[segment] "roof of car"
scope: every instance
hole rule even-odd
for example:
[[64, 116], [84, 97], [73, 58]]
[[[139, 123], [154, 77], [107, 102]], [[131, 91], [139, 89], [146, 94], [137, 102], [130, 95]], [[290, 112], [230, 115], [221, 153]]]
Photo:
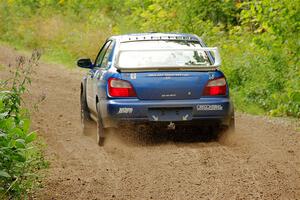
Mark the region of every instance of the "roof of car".
[[115, 39], [121, 42], [139, 41], [152, 40], [184, 40], [193, 41], [197, 41], [201, 40], [198, 38], [198, 36], [192, 34], [178, 33], [136, 33], [132, 34], [120, 35], [112, 36], [111, 39]]

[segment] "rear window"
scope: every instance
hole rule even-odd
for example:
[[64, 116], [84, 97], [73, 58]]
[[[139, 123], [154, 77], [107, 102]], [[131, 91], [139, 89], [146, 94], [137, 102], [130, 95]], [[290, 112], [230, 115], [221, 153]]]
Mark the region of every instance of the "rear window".
[[146, 68], [153, 67], [157, 68], [162, 67], [205, 67], [210, 66], [210, 62], [206, 52], [198, 49], [201, 48], [200, 43], [193, 41], [136, 41], [134, 42], [129, 42], [121, 43], [120, 49], [120, 53], [118, 59], [118, 66], [121, 68]]

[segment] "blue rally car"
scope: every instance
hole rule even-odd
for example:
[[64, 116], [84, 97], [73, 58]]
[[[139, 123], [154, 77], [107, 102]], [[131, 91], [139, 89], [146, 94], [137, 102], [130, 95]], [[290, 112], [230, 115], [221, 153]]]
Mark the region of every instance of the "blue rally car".
[[81, 59], [76, 63], [79, 67], [91, 69], [81, 82], [81, 117], [83, 132], [87, 131], [87, 125], [92, 120], [97, 122], [98, 145], [103, 145], [105, 134], [108, 128], [130, 123], [134, 125], [142, 124], [154, 127], [165, 126], [172, 129], [176, 127], [195, 128], [202, 126], [206, 126], [229, 129], [234, 127], [234, 108], [229, 96], [229, 91], [225, 76], [219, 69], [221, 61], [217, 47], [207, 47], [198, 36], [190, 34], [147, 33], [113, 36], [107, 39], [93, 63], [90, 59]]

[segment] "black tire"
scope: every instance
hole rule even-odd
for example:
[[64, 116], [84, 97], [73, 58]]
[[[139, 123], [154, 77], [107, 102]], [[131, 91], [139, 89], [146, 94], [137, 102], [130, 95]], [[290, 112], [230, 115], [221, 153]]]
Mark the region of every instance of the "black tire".
[[231, 118], [229, 123], [228, 126], [222, 127], [221, 129], [218, 137], [222, 137], [226, 136], [225, 137], [229, 134], [233, 134], [235, 131], [235, 121], [234, 114]]
[[91, 126], [92, 121], [90, 117], [90, 113], [87, 105], [85, 92], [83, 91], [81, 91], [80, 99], [81, 111], [81, 121], [82, 133], [85, 135], [89, 135], [91, 131]]
[[232, 107], [232, 112], [229, 124], [227, 131], [229, 133], [234, 133], [235, 131], [235, 114], [234, 107]]
[[235, 120], [234, 116], [233, 116], [230, 121], [230, 123], [228, 129], [229, 132], [234, 133], [235, 131]]
[[107, 128], [104, 127], [103, 124], [100, 111], [100, 104], [101, 103], [97, 102], [97, 144], [100, 146], [104, 146], [105, 136], [107, 132]]

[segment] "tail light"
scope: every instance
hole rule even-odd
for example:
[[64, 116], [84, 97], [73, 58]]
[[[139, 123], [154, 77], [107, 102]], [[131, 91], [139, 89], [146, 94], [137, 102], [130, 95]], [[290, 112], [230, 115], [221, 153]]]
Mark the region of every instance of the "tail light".
[[227, 86], [226, 81], [224, 77], [220, 77], [222, 78], [218, 78], [211, 80], [210, 79], [204, 89], [203, 95], [206, 96], [211, 96], [226, 95]]
[[109, 78], [108, 81], [108, 91], [110, 96], [113, 97], [136, 97], [136, 94], [134, 89], [131, 84], [127, 81], [122, 80], [115, 78]]

